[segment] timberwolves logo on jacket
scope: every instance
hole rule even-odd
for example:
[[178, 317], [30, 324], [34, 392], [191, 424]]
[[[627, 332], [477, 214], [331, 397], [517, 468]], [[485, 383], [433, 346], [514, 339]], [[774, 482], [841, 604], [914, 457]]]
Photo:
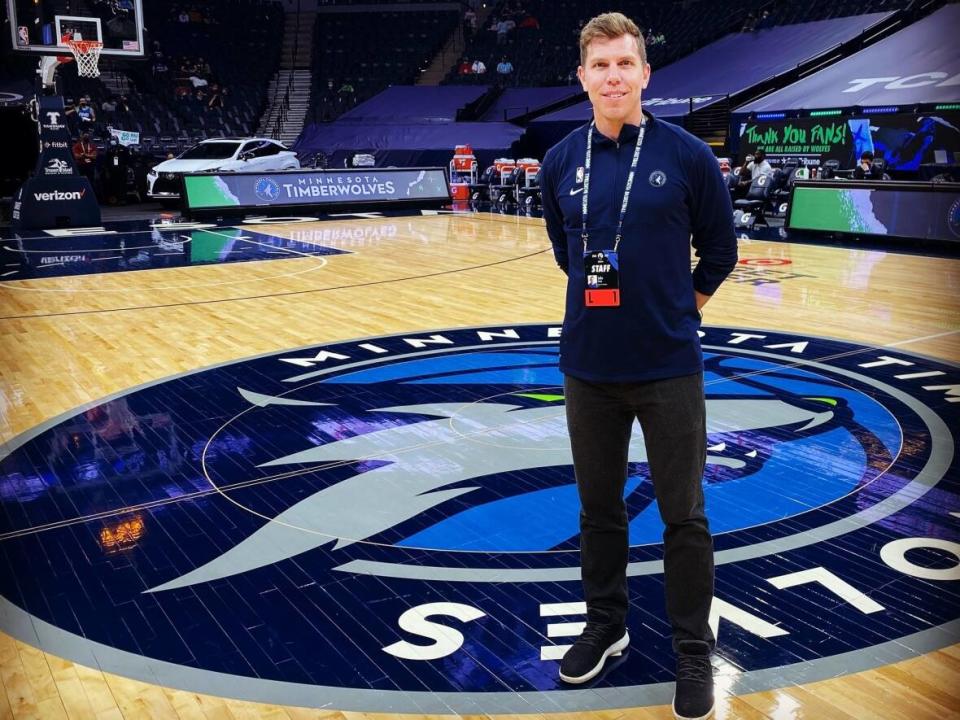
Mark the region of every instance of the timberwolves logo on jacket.
[[[152, 683], [273, 703], [383, 712], [549, 712], [670, 702], [673, 654], [663, 608], [661, 531], [639, 428], [632, 443], [626, 495], [630, 526], [631, 648], [586, 690], [560, 687], [556, 664], [585, 621], [578, 567], [578, 511], [557, 362], [559, 326], [531, 325], [413, 333], [284, 352], [151, 383], [62, 416], [9, 442], [0, 469], [2, 630], [58, 656]], [[770, 332], [711, 328], [703, 334], [709, 442], [704, 492], [716, 541], [717, 583], [711, 618], [719, 637], [718, 661], [738, 694], [835, 676], [925, 652], [959, 641], [960, 507], [955, 441], [960, 383], [957, 367], [901, 352]]]

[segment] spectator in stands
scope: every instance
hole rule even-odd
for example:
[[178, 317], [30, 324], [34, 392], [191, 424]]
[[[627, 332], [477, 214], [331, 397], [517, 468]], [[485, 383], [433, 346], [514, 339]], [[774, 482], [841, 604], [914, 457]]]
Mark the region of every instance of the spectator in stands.
[[881, 180], [883, 173], [879, 169], [873, 165], [874, 155], [871, 151], [864, 151], [861, 155], [859, 163], [853, 172], [853, 178], [859, 180]]
[[186, 9], [181, 9], [177, 17], [178, 23], [186, 24], [190, 22], [190, 17]]
[[223, 109], [224, 105], [224, 90], [218, 84], [214, 83], [210, 89], [210, 96], [205, 107], [209, 110], [216, 110]]
[[540, 28], [539, 22], [535, 16], [531, 14], [527, 14], [521, 21], [518, 26], [521, 29], [535, 30], [539, 30]]
[[152, 66], [152, 70], [155, 80], [162, 81], [167, 79], [169, 72], [169, 68], [164, 60], [160, 59], [155, 61]]
[[91, 141], [89, 133], [83, 133], [78, 141], [73, 145], [72, 150], [73, 156], [79, 173], [94, 184], [97, 153], [97, 146]]
[[201, 56], [197, 61], [195, 67], [196, 73], [201, 77], [209, 80], [212, 75], [212, 71], [208, 62]]
[[73, 98], [67, 97], [64, 101], [64, 107], [67, 125], [71, 135], [75, 135], [79, 134], [78, 125], [76, 116], [77, 108]]
[[125, 116], [131, 114], [131, 105], [128, 96], [124, 94], [122, 94], [116, 104], [116, 111], [119, 116]]
[[765, 9], [762, 13], [754, 28], [756, 30], [764, 29], [773, 27], [774, 23], [774, 19], [769, 10]]
[[477, 28], [477, 16], [475, 11], [469, 6], [464, 13], [463, 22], [463, 27], [464, 33], [467, 39], [471, 39], [475, 35]]
[[338, 100], [341, 105], [348, 108], [352, 106], [355, 96], [355, 90], [353, 86], [348, 80], [345, 80], [338, 91]]
[[765, 150], [759, 147], [755, 152], [753, 161], [747, 165], [750, 172], [751, 181], [761, 175], [773, 176], [773, 168], [766, 159]]
[[88, 97], [82, 97], [79, 102], [76, 112], [78, 121], [79, 132], [84, 133], [92, 131], [95, 127], [96, 121], [96, 113], [89, 101]]
[[757, 18], [751, 11], [745, 19], [741, 31], [743, 33], [751, 32], [754, 30], [757, 23]]
[[457, 71], [458, 75], [463, 76], [469, 75], [473, 72], [471, 63], [467, 57], [463, 57], [458, 65]]
[[103, 101], [101, 105], [101, 110], [104, 114], [104, 119], [108, 121], [112, 119], [117, 109], [117, 101], [111, 96], [107, 96]]
[[508, 77], [513, 73], [514, 69], [512, 64], [505, 55], [497, 65], [496, 71], [500, 80], [505, 83]]
[[497, 45], [505, 45], [508, 41], [510, 32], [515, 26], [514, 20], [504, 17], [498, 22], [496, 31], [497, 33]]
[[473, 74], [478, 76], [483, 75], [487, 72], [486, 66], [482, 60], [478, 59], [473, 62], [471, 67]]

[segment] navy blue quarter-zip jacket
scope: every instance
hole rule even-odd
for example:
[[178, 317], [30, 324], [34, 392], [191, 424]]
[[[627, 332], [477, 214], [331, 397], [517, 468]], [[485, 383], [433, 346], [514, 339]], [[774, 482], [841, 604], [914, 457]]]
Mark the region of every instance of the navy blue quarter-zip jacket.
[[[588, 124], [577, 129], [547, 152], [540, 171], [544, 218], [557, 263], [568, 276], [565, 314], [560, 344], [560, 370], [567, 375], [594, 382], [636, 382], [689, 375], [703, 370], [694, 290], [711, 296], [737, 263], [737, 248], [731, 201], [712, 150], [698, 138], [645, 112], [646, 129], [619, 244], [620, 307], [585, 307], [585, 280], [582, 238], [582, 194]], [[626, 124], [615, 142], [594, 129], [587, 228], [590, 250], [612, 249], [618, 218], [639, 128]], [[690, 242], [700, 260], [691, 273]]]

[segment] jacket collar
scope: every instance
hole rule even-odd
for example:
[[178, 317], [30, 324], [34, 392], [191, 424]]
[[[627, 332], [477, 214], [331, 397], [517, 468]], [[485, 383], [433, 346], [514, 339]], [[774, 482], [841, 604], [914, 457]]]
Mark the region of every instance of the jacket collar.
[[[619, 136], [616, 143], [618, 144], [627, 143], [635, 141], [639, 134], [639, 125], [624, 124], [621, 129]], [[595, 129], [593, 135], [593, 143], [602, 145], [604, 144], [613, 145], [615, 142]], [[648, 132], [651, 128], [655, 121], [653, 114], [644, 109], [643, 113]]]

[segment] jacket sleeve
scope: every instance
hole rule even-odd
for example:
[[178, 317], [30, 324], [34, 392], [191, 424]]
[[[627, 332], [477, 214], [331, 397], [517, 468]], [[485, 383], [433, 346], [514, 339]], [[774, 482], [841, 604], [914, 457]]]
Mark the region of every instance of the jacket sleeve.
[[725, 184], [717, 162], [709, 146], [703, 145], [696, 152], [691, 176], [692, 196], [692, 244], [699, 260], [693, 271], [693, 283], [695, 291], [707, 295], [712, 295], [737, 264], [737, 241], [733, 221], [733, 211], [729, 192]]
[[542, 164], [540, 172], [543, 213], [548, 236], [551, 242], [554, 255], [557, 264], [564, 273], [568, 275], [568, 258], [567, 243], [562, 214], [558, 201], [557, 186], [557, 169], [556, 164], [558, 160], [555, 152], [548, 151]]

